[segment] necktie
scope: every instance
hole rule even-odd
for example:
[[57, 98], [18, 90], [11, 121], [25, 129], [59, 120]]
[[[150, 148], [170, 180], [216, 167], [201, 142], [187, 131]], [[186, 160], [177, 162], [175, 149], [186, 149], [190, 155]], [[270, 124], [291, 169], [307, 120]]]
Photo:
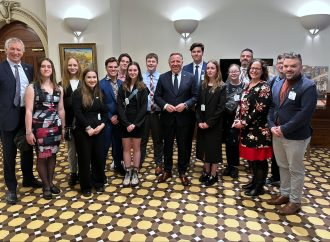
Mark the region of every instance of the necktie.
[[194, 78], [196, 83], [199, 84], [199, 68], [198, 70], [199, 66], [197, 65], [196, 64], [195, 69]]
[[175, 74], [174, 81], [174, 90], [175, 94], [177, 94], [179, 89], [178, 84], [178, 74]]
[[246, 68], [241, 68], [241, 72], [240, 81], [242, 81], [242, 83], [245, 79], [246, 75], [246, 70], [247, 72]]
[[153, 79], [153, 75], [151, 73], [150, 78], [150, 99], [151, 105], [150, 109], [151, 107], [151, 112], [153, 112], [157, 109], [156, 108], [154, 101], [154, 94], [155, 88]]
[[16, 86], [15, 92], [14, 103], [15, 106], [19, 106], [20, 104], [20, 78], [18, 69], [18, 65], [16, 64], [14, 65], [15, 69], [15, 72]]

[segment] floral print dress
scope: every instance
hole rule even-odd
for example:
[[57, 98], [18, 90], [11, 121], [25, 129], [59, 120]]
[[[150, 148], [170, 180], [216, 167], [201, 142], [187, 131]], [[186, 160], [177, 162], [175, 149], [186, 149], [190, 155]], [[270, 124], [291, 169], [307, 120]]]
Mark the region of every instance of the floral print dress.
[[267, 116], [268, 112], [271, 102], [271, 93], [269, 85], [264, 81], [260, 81], [259, 83], [249, 89], [249, 86], [246, 87], [243, 92], [239, 107], [236, 114], [236, 118], [242, 120], [242, 124], [245, 126], [241, 129], [240, 142], [240, 156], [244, 159], [252, 161], [259, 160], [264, 160], [268, 159], [272, 157], [271, 138], [271, 133], [268, 127], [267, 120]]

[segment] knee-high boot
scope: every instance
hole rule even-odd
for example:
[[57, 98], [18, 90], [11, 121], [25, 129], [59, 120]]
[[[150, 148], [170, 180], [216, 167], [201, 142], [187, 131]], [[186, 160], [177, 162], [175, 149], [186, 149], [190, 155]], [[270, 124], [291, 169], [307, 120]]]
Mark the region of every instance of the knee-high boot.
[[256, 184], [256, 170], [257, 162], [255, 161], [249, 161], [249, 163], [251, 170], [252, 176], [252, 180], [248, 183], [244, 185], [242, 185], [242, 188], [246, 190], [251, 190], [255, 188]]
[[264, 194], [264, 187], [265, 181], [267, 174], [268, 164], [266, 160], [262, 161], [256, 161], [255, 180], [255, 187], [252, 189], [245, 192], [245, 195], [250, 196], [258, 196]]

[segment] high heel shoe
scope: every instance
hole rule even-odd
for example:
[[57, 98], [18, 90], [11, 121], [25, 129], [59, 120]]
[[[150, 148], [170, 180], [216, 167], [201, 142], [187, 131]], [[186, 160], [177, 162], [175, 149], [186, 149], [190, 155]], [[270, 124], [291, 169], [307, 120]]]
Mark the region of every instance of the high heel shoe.
[[43, 198], [47, 200], [51, 200], [52, 198], [51, 188], [49, 187], [44, 187], [43, 190]]

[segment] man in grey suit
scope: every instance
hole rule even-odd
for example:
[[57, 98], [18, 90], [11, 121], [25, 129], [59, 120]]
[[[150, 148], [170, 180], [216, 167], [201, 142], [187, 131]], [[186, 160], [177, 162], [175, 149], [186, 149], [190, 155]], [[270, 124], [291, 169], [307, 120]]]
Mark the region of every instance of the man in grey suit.
[[160, 182], [164, 182], [172, 177], [173, 155], [173, 150], [174, 138], [176, 138], [178, 149], [178, 169], [179, 177], [183, 185], [186, 186], [190, 184], [190, 182], [186, 175], [189, 163], [191, 141], [191, 126], [195, 119], [192, 109], [194, 107], [197, 100], [197, 92], [196, 83], [192, 74], [182, 70], [183, 60], [181, 53], [172, 53], [169, 58], [169, 65], [171, 70], [161, 75], [160, 75], [154, 97], [156, 104], [162, 109], [161, 119], [164, 135], [164, 171], [157, 181]]
[[[5, 182], [8, 190], [6, 196], [6, 200], [8, 204], [16, 204], [17, 200], [17, 196], [16, 192], [17, 186], [17, 182], [15, 169], [17, 149], [14, 143], [14, 138], [18, 131], [25, 127], [25, 104], [24, 99], [25, 89], [33, 79], [33, 70], [32, 66], [21, 62], [22, 57], [25, 49], [23, 42], [17, 38], [11, 38], [6, 40], [5, 45], [5, 51], [8, 58], [0, 64], [0, 124], [1, 138], [3, 149], [3, 162]], [[42, 183], [35, 178], [32, 171], [33, 169], [33, 151], [32, 147], [26, 151], [21, 151], [20, 155], [21, 161], [21, 167], [23, 175], [23, 187], [41, 187]]]

